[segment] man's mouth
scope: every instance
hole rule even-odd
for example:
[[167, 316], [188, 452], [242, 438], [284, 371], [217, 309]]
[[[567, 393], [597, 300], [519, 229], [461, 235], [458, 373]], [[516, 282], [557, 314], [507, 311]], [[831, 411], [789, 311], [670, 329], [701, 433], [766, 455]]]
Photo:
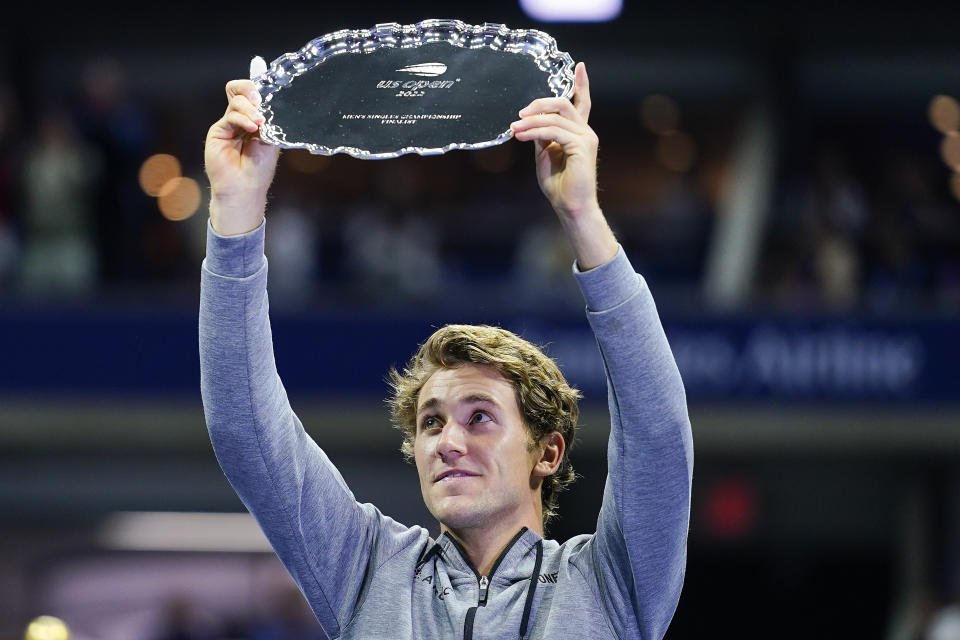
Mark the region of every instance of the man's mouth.
[[477, 476], [479, 474], [459, 469], [450, 469], [439, 474], [435, 480], [435, 482], [448, 481], [452, 481], [460, 478]]

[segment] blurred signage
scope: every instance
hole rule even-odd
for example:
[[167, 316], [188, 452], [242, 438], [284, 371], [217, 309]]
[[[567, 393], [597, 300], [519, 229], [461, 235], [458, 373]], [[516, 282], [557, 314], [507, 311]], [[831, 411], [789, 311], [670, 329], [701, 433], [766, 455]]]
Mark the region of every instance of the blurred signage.
[[[960, 402], [960, 380], [955, 371], [960, 358], [960, 321], [953, 319], [906, 321], [754, 318], [666, 319], [666, 330], [691, 401], [730, 401], [776, 400], [858, 402]], [[197, 393], [199, 387], [196, 312], [64, 312], [23, 310], [0, 315], [0, 347], [6, 366], [0, 368], [0, 393]], [[433, 318], [305, 314], [273, 315], [273, 333], [278, 366], [287, 388], [304, 393], [386, 394], [385, 374], [391, 366], [401, 367], [419, 343], [443, 322]], [[593, 397], [605, 390], [602, 366], [592, 334], [583, 319], [527, 318], [502, 323], [546, 348], [574, 383]]]
[[[952, 325], [934, 326], [905, 325], [899, 326], [819, 322], [807, 325], [756, 319], [751, 320], [686, 323], [681, 321], [667, 323], [666, 330], [690, 400], [755, 399], [831, 400], [841, 401], [932, 400], [960, 400], [960, 382], [951, 373], [952, 364], [960, 354]], [[602, 379], [601, 364], [589, 350], [595, 351], [592, 336], [566, 333], [552, 341], [550, 353], [563, 363], [568, 376], [584, 388], [595, 387], [593, 380]]]

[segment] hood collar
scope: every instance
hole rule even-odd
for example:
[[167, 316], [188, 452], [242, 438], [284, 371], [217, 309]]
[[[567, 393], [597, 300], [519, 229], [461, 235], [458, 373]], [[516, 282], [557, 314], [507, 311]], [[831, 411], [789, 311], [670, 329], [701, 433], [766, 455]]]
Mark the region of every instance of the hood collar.
[[[507, 585], [517, 581], [530, 579], [531, 573], [536, 555], [536, 547], [542, 540], [541, 536], [527, 527], [522, 527], [497, 558], [488, 577], [489, 581]], [[449, 567], [459, 572], [463, 572], [474, 578], [479, 578], [480, 574], [470, 561], [463, 547], [445, 531], [439, 538], [437, 542]], [[428, 555], [433, 555], [433, 549]]]

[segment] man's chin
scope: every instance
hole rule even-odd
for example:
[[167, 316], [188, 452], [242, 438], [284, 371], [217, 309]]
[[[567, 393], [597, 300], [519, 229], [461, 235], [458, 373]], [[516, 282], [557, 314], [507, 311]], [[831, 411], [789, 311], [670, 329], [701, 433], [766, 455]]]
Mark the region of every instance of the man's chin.
[[439, 522], [448, 528], [455, 529], [471, 528], [483, 523], [484, 517], [482, 512], [472, 500], [468, 500], [457, 497], [448, 497], [433, 506], [431, 513]]

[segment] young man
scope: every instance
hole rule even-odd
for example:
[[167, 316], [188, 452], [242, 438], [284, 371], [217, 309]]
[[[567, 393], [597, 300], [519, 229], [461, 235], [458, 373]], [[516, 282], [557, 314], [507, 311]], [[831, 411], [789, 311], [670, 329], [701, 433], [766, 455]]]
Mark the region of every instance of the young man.
[[596, 193], [597, 137], [587, 123], [590, 106], [588, 79], [583, 63], [576, 65], [575, 99], [541, 98], [524, 109], [512, 127], [517, 140], [534, 142], [539, 184], [555, 210], [577, 257], [574, 269], [607, 371], [612, 428], [608, 450], [609, 472], [596, 532], [560, 543], [543, 539], [543, 522], [554, 510], [556, 492], [573, 479], [568, 454], [577, 417], [577, 392], [568, 386], [556, 366], [533, 346], [506, 331], [488, 327], [448, 326], [430, 337], [403, 372], [393, 372], [392, 419], [405, 433], [404, 451], [415, 461], [425, 502], [442, 527], [437, 541], [420, 527], [404, 527], [368, 504], [359, 504], [322, 450], [308, 437], [288, 402], [273, 360], [266, 290], [267, 265], [263, 252], [265, 202], [278, 151], [257, 141], [259, 97], [250, 81], [232, 81], [226, 86], [229, 103], [225, 116], [211, 127], [206, 141], [206, 167], [212, 188], [207, 256], [203, 266], [200, 326], [202, 390], [209, 433], [224, 472], [262, 527], [330, 638], [370, 639], [497, 638], [662, 638], [676, 607], [684, 575], [692, 463], [692, 440], [682, 384], [645, 281], [633, 270], [606, 223]]

